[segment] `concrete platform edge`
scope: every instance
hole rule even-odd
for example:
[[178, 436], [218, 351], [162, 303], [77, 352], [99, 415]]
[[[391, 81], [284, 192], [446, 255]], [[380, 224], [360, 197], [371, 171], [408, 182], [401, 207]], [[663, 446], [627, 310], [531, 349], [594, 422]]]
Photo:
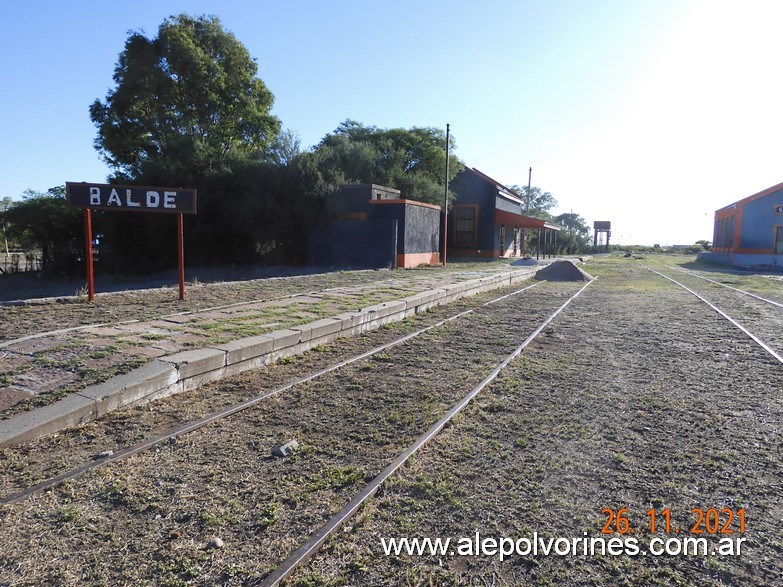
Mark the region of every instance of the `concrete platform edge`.
[[519, 270], [509, 274], [499, 274], [447, 285], [415, 294], [399, 300], [393, 300], [330, 318], [320, 319], [312, 323], [211, 347], [181, 352], [159, 358], [131, 372], [73, 394], [50, 405], [32, 410], [0, 421], [0, 449], [89, 422], [120, 408], [138, 405], [197, 388], [205, 384], [267, 365], [281, 358], [303, 353], [318, 345], [334, 341], [338, 338], [353, 336], [378, 328], [384, 324], [399, 321], [434, 307], [452, 302], [462, 298], [509, 286], [532, 278], [535, 272]]

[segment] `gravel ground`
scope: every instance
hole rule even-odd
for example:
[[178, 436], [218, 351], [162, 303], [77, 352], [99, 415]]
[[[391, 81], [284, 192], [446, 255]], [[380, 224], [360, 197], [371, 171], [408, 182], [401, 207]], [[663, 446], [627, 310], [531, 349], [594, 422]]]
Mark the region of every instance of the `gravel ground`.
[[[5, 579], [13, 584], [38, 584], [44, 578], [54, 584], [70, 585], [78, 581], [112, 584], [242, 583], [262, 576], [314, 529], [466, 391], [474, 385], [577, 286], [570, 284], [543, 284], [521, 295], [475, 313], [357, 365], [347, 367], [229, 420], [184, 437], [180, 441], [89, 473], [54, 490], [2, 510], [3, 534], [0, 567], [15, 570]], [[156, 406], [115, 416], [113, 424], [95, 423], [75, 431], [3, 452], [6, 488], [36, 481], [111, 448], [129, 436], [137, 437], [175, 415], [153, 418], [146, 413], [163, 409]], [[277, 367], [224, 382], [195, 394], [207, 403], [227, 389], [233, 396], [255, 393]], [[288, 378], [313, 369], [307, 358], [346, 353], [342, 343], [280, 366]], [[293, 458], [275, 461], [270, 452], [291, 438], [296, 438], [302, 447]], [[383, 338], [412, 327], [408, 324], [355, 340], [376, 346]], [[228, 546], [218, 553], [203, 549], [212, 534], [219, 534]], [[473, 301], [427, 313], [423, 322], [458, 311]], [[52, 553], [52, 563], [44, 566], [33, 555], [43, 549]], [[187, 404], [192, 415], [194, 401], [185, 398], [172, 406]], [[50, 533], [52, 523], [62, 531]], [[446, 371], [449, 377], [433, 377]]]
[[[333, 541], [292, 579], [292, 584], [539, 585], [780, 585], [783, 580], [783, 486], [780, 479], [783, 410], [781, 365], [691, 295], [632, 264], [615, 263], [587, 267], [601, 278], [552, 325], [467, 412], [409, 465], [339, 538]], [[644, 551], [650, 540], [648, 511], [671, 509], [671, 533], [656, 532], [663, 539], [688, 535], [697, 518], [692, 508], [746, 510], [746, 542], [740, 556], [514, 556], [500, 563], [497, 556], [383, 556], [380, 537], [473, 537], [476, 531], [487, 537], [577, 538], [599, 536], [610, 516], [603, 508], [624, 508]], [[735, 534], [722, 537], [738, 538], [738, 520], [729, 527]], [[711, 535], [708, 548], [713, 549], [721, 535]], [[734, 317], [745, 317], [738, 303]], [[729, 515], [722, 514], [721, 528]]]
[[[783, 371], [777, 362], [694, 297], [629, 260], [605, 258], [584, 268], [598, 278], [474, 403], [391, 479], [378, 495], [289, 582], [298, 585], [777, 585], [783, 580], [783, 487], [780, 480]], [[319, 379], [232, 418], [121, 462], [115, 463], [18, 504], [0, 508], [0, 585], [254, 585], [487, 373], [580, 285], [544, 283], [529, 291], [489, 307], [372, 358]], [[271, 387], [480, 302], [474, 298], [350, 341], [343, 341], [269, 368], [0, 453], [0, 484], [3, 494], [179, 422]], [[380, 537], [522, 537], [599, 537], [608, 520], [604, 508], [624, 508], [644, 549], [650, 538], [647, 511], [670, 508], [672, 524], [686, 535], [695, 521], [691, 508], [746, 510], [746, 542], [739, 556], [515, 556], [502, 562], [495, 556], [384, 556]], [[274, 459], [270, 451], [294, 437], [302, 446], [291, 458]], [[753, 312], [727, 298], [724, 309], [742, 322]], [[222, 549], [207, 548], [214, 535], [225, 541]]]
[[[668, 268], [660, 271], [700, 294], [706, 299], [726, 312], [783, 356], [783, 308], [757, 299], [679, 271], [672, 271]], [[748, 284], [736, 279], [725, 278], [719, 281], [735, 288], [750, 292], [778, 303], [783, 303], [780, 295], [783, 290], [783, 285], [768, 281], [757, 285], [750, 279]], [[770, 285], [774, 287], [760, 289], [759, 285]]]

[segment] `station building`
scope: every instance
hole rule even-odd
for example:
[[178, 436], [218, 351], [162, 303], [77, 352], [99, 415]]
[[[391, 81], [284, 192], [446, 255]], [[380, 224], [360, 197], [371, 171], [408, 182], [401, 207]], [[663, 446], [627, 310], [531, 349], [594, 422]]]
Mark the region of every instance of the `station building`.
[[[443, 214], [440, 206], [402, 198], [399, 190], [375, 184], [352, 184], [344, 186], [326, 198], [323, 216], [310, 230], [308, 241], [308, 263], [312, 265], [403, 268], [437, 264], [442, 260]], [[476, 169], [465, 168], [449, 185], [455, 197], [448, 219], [447, 249], [449, 258], [470, 257], [493, 258], [521, 257], [525, 252], [538, 257], [555, 256], [558, 226], [524, 215], [525, 204], [516, 193]], [[533, 235], [531, 249], [523, 252], [522, 240], [525, 234]]]
[[522, 239], [526, 232], [535, 234], [534, 247], [536, 255], [553, 256], [556, 251], [556, 238], [559, 227], [539, 219], [524, 215], [525, 204], [519, 196], [507, 187], [475, 168], [465, 167], [449, 185], [456, 198], [449, 214], [448, 228], [448, 257], [481, 257], [486, 258], [519, 257], [523, 255]]
[[783, 182], [717, 210], [715, 214], [712, 251], [698, 254], [700, 259], [727, 265], [742, 267], [783, 267]]
[[343, 186], [335, 193], [327, 197], [323, 218], [310, 232], [308, 242], [308, 261], [310, 265], [403, 268], [438, 264], [440, 257], [440, 230], [442, 213], [440, 206], [402, 198], [399, 190], [375, 184], [353, 184]]

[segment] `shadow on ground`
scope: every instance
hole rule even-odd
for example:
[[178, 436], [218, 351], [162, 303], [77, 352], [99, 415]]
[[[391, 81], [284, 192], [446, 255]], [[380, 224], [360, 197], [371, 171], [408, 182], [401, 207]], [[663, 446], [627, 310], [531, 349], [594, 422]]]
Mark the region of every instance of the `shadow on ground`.
[[[0, 302], [41, 298], [73, 296], [86, 293], [86, 280], [82, 277], [49, 277], [33, 272], [0, 276]], [[341, 271], [346, 268], [322, 267], [267, 266], [238, 266], [236, 267], [204, 267], [186, 268], [186, 283], [205, 283], [231, 281], [245, 281], [264, 278], [284, 277]], [[95, 283], [96, 293], [114, 292], [178, 286], [178, 274], [176, 268], [146, 275], [134, 276], [96, 275]]]

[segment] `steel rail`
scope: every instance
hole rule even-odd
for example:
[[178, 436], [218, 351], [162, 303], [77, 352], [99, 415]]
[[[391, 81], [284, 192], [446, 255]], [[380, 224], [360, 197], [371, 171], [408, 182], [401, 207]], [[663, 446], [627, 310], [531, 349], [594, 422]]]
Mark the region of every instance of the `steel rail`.
[[[85, 464], [39, 483], [24, 490], [0, 499], [0, 504], [9, 505], [19, 502], [37, 493], [53, 487], [61, 483], [78, 477], [93, 469], [124, 459], [149, 449], [160, 443], [197, 430], [205, 426], [233, 415], [272, 397], [351, 364], [368, 358], [404, 343], [429, 331], [465, 316], [474, 313], [476, 309], [470, 309], [461, 312], [362, 353], [341, 361], [302, 377], [298, 378], [267, 392], [252, 397], [212, 413], [200, 419], [184, 424], [152, 438], [144, 440], [97, 460]], [[480, 307], [488, 306], [496, 302], [522, 293], [536, 286], [541, 282], [537, 282], [484, 303]]]
[[676, 267], [666, 266], [670, 269], [682, 272], [687, 275], [701, 279], [721, 286], [757, 299], [764, 302], [783, 308], [783, 303], [768, 299], [755, 294], [723, 283], [697, 274], [689, 270], [678, 268]]
[[381, 485], [394, 473], [416, 452], [439, 433], [448, 422], [471, 402], [473, 398], [498, 376], [502, 370], [518, 356], [543, 330], [553, 320], [593, 282], [589, 281], [545, 320], [510, 354], [483, 380], [454, 405], [433, 425], [402, 452], [358, 494], [335, 515], [313, 534], [309, 538], [301, 547], [296, 550], [260, 583], [262, 587], [276, 587], [312, 556], [329, 537], [351, 517], [355, 514], [362, 505], [377, 492]]
[[777, 352], [767, 343], [721, 309], [701, 295], [678, 281], [662, 273], [648, 267], [641, 265], [644, 268], [674, 283], [688, 292], [703, 302], [741, 331], [755, 342], [779, 362], [783, 365], [783, 357]]

